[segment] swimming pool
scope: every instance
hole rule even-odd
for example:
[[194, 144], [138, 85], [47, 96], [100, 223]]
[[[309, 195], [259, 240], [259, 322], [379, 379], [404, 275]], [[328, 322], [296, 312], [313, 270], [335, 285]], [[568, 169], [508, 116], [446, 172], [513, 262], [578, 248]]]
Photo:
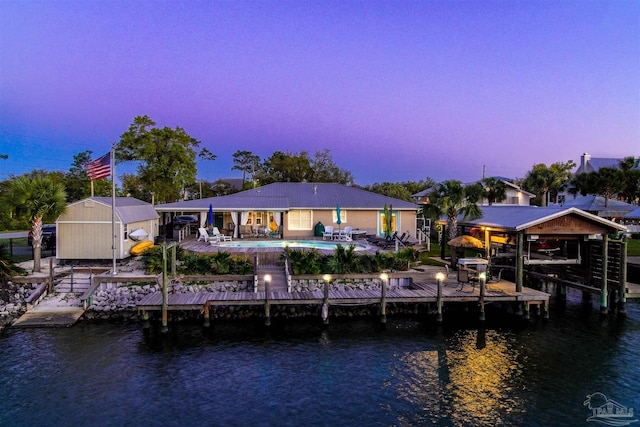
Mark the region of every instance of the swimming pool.
[[287, 246], [293, 249], [313, 249], [334, 251], [337, 245], [347, 246], [351, 245], [355, 245], [355, 251], [364, 251], [370, 248], [366, 244], [355, 242], [338, 242], [315, 240], [268, 240], [266, 241], [242, 241], [222, 242], [215, 246], [222, 248], [284, 248]]

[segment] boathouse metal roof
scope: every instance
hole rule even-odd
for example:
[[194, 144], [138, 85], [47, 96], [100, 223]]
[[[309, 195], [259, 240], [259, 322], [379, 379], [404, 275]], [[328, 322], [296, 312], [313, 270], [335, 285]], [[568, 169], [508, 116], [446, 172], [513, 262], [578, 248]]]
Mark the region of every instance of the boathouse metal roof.
[[510, 231], [520, 231], [566, 215], [577, 215], [584, 218], [615, 230], [626, 231], [626, 227], [598, 216], [574, 207], [568, 208], [563, 208], [555, 206], [547, 207], [525, 206], [481, 206], [482, 216], [474, 219], [465, 219], [464, 217], [459, 219], [459, 224], [479, 227], [481, 226], [488, 227]]
[[392, 205], [394, 210], [416, 210], [420, 207], [413, 203], [375, 193], [358, 188], [335, 183], [274, 183], [229, 195], [157, 205], [155, 209], [159, 211], [207, 211], [210, 204], [214, 210], [233, 211], [251, 211], [260, 210], [287, 211], [291, 209], [335, 209], [337, 205], [345, 209], [372, 210], [381, 210], [385, 204]]

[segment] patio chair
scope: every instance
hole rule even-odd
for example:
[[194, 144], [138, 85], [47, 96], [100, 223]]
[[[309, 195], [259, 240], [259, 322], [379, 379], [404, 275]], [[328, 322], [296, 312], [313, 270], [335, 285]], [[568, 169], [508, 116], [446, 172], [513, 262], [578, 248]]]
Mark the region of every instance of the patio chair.
[[232, 237], [231, 236], [227, 236], [221, 233], [217, 227], [213, 227], [212, 236], [210, 237], [216, 238], [218, 242], [223, 241], [232, 241]]
[[329, 237], [330, 240], [333, 239], [333, 234], [334, 230], [333, 226], [326, 226], [324, 231], [322, 235], [324, 241], [325, 239], [326, 241], [326, 237]]
[[470, 284], [472, 284], [473, 288], [472, 291], [475, 290], [475, 286], [478, 280], [475, 278], [471, 277], [469, 273], [471, 272], [465, 268], [460, 268], [458, 271], [458, 275], [457, 280], [459, 281], [457, 282], [461, 284], [459, 291], [463, 289], [465, 283]]
[[197, 241], [203, 240], [205, 242], [209, 242], [210, 237], [209, 236], [206, 229], [202, 227], [201, 226], [198, 230], [198, 236]]

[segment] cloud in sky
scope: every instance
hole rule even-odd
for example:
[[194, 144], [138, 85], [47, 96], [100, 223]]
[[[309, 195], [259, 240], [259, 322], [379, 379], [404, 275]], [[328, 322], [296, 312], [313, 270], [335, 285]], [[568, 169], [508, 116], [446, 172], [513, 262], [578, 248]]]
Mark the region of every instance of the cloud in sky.
[[264, 158], [276, 150], [297, 152], [330, 149], [336, 164], [353, 172], [357, 183], [435, 179], [478, 180], [485, 166], [488, 175], [523, 177], [533, 164], [577, 160], [584, 151], [601, 158], [640, 155], [640, 5], [637, 1], [489, 2], [412, 1], [226, 2], [31, 1], [0, 1], [0, 152], [11, 156], [0, 162], [0, 180], [35, 168], [67, 171], [76, 153], [91, 149], [96, 157], [106, 153], [137, 115], [148, 115], [161, 126], [180, 126], [218, 156], [215, 162], [199, 165], [199, 177], [210, 180], [234, 175], [231, 154], [239, 149], [252, 151]]

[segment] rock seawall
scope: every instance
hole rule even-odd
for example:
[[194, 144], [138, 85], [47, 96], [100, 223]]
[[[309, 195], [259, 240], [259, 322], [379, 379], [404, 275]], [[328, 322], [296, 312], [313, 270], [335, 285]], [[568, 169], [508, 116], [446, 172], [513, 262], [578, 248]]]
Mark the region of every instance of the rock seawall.
[[10, 325], [26, 312], [26, 300], [35, 288], [35, 285], [31, 284], [27, 284], [8, 282], [6, 288], [0, 289], [0, 330], [2, 330]]

